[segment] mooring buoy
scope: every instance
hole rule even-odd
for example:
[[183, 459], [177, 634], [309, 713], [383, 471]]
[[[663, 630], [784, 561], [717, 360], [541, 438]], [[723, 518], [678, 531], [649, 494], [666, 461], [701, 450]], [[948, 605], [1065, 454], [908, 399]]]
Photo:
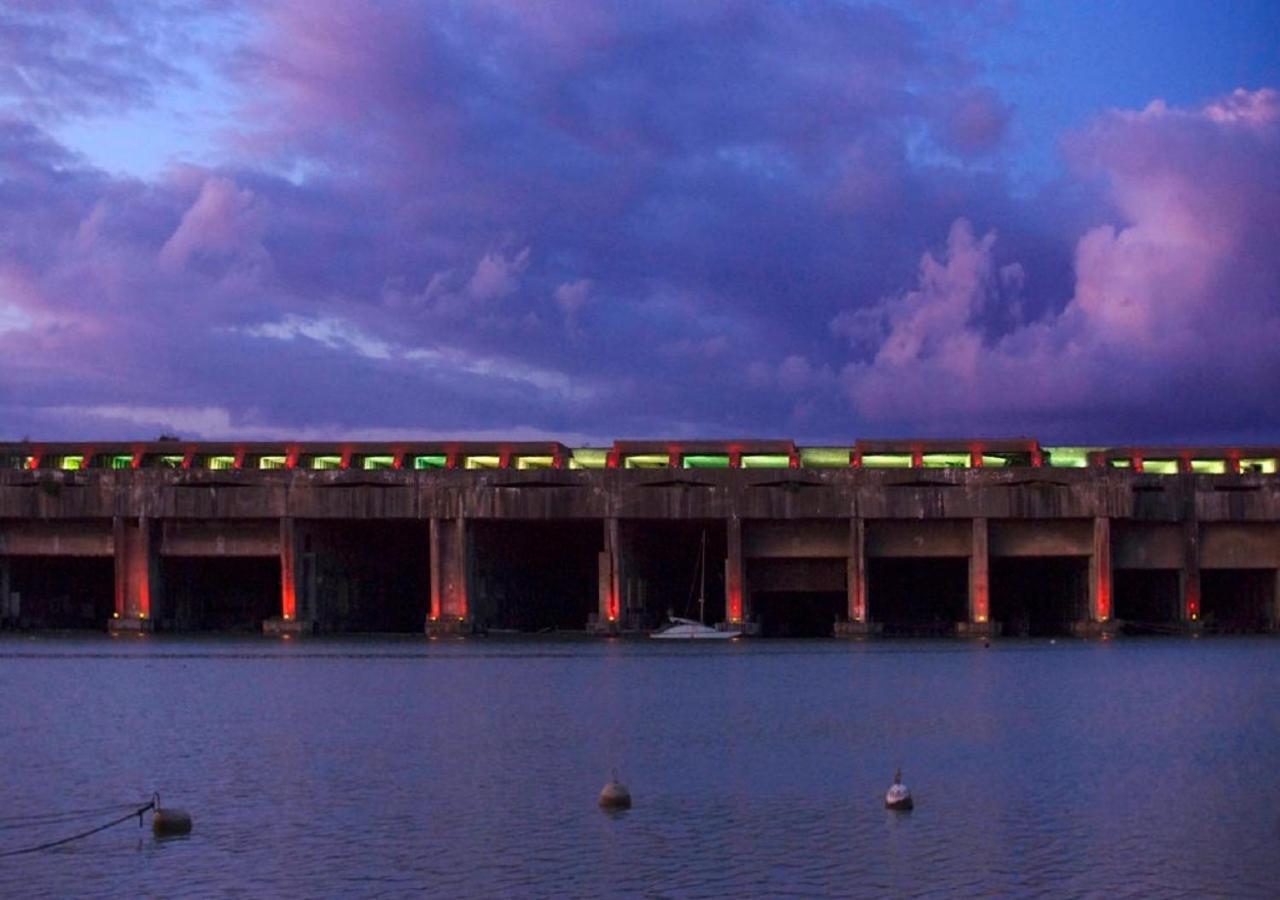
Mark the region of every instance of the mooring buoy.
[[599, 795], [598, 803], [601, 808], [609, 810], [620, 810], [632, 808], [632, 800], [629, 790], [625, 785], [618, 781], [616, 769], [613, 769], [611, 780], [603, 787]]
[[895, 773], [894, 782], [888, 790], [885, 797], [885, 808], [892, 810], [912, 810], [914, 805], [910, 790], [901, 782], [901, 772], [899, 768]]
[[192, 817], [187, 811], [175, 808], [161, 808], [158, 793], [153, 798], [153, 809], [152, 828], [154, 835], [162, 837], [175, 836], [189, 834], [192, 829]]

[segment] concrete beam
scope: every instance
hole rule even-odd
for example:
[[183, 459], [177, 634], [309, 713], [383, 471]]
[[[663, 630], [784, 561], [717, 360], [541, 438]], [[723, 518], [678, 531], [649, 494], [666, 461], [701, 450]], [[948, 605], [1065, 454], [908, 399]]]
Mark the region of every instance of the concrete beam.
[[972, 538], [971, 523], [967, 521], [933, 520], [869, 520], [866, 525], [865, 538], [866, 554], [867, 558], [964, 558], [970, 555]]
[[1092, 526], [1090, 520], [991, 520], [989, 524], [989, 556], [1002, 558], [1069, 557], [1073, 556], [1086, 557], [1092, 553]]
[[223, 521], [169, 520], [163, 523], [159, 551], [162, 556], [201, 557], [277, 557], [280, 553], [280, 529], [278, 523], [270, 520]]
[[845, 558], [848, 554], [848, 536], [846, 523], [841, 520], [795, 520], [791, 521], [750, 521], [746, 527], [742, 543], [743, 556], [747, 558]]
[[1112, 546], [1112, 564], [1114, 569], [1181, 569], [1183, 558], [1182, 533], [1177, 523], [1146, 523], [1127, 521], [1116, 521], [1111, 524]]
[[1229, 523], [1201, 523], [1200, 569], [1265, 569], [1280, 568], [1280, 523]]
[[111, 519], [76, 521], [13, 521], [0, 525], [0, 556], [55, 556], [110, 557], [115, 553], [114, 533]]

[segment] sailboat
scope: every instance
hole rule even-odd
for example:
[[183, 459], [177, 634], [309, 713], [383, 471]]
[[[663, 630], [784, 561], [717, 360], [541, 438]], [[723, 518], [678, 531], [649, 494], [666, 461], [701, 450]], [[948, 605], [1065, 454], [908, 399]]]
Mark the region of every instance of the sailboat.
[[669, 623], [649, 636], [654, 639], [687, 640], [707, 639], [712, 640], [730, 640], [741, 636], [741, 630], [718, 630], [705, 624], [706, 537], [705, 530], [702, 535], [701, 546], [698, 563], [699, 593], [698, 601], [699, 607], [699, 620], [695, 620], [669, 615]]

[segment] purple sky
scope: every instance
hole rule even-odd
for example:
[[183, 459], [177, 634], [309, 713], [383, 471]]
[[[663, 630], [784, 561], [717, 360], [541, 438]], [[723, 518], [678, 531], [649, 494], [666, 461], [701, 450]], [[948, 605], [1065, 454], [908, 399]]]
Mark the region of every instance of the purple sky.
[[627, 437], [787, 436], [809, 443], [908, 435], [1034, 435], [1049, 443], [1280, 442], [1280, 4], [955, 2], [428, 2], [176, 0], [166, 3], [0, 2], [0, 439], [219, 437], [553, 437], [573, 444]]

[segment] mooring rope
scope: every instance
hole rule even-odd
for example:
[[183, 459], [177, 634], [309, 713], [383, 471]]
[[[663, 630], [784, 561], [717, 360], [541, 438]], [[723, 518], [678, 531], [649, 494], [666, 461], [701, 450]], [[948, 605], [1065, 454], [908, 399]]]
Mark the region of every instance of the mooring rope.
[[117, 803], [109, 805], [87, 808], [63, 810], [54, 812], [25, 815], [0, 816], [0, 832], [22, 828], [44, 826], [93, 817], [99, 817], [121, 812], [126, 809], [136, 809], [139, 803]]
[[14, 856], [36, 852], [64, 845], [90, 836], [136, 817], [141, 828], [143, 813], [156, 808], [156, 800], [154, 799], [144, 805], [137, 807], [126, 814], [102, 825], [64, 838], [21, 849], [0, 852], [0, 857]]

